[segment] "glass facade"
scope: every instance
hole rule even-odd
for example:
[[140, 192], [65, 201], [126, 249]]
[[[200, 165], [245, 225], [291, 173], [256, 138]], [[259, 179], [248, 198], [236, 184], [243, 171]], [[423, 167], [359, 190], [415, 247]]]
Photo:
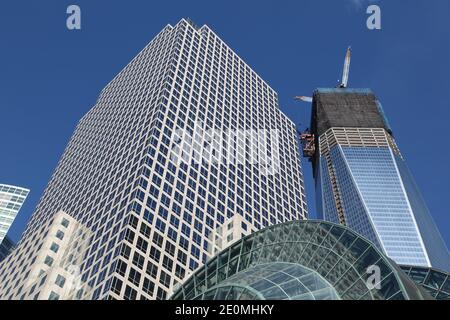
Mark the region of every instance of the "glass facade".
[[444, 270], [450, 270], [450, 255], [443, 240], [395, 142], [389, 126], [379, 103], [375, 96], [369, 90], [319, 89], [315, 94], [313, 102], [313, 125], [317, 138], [317, 151], [314, 159], [317, 207], [321, 218], [331, 222], [344, 224], [367, 238], [388, 256], [400, 264], [434, 267]]
[[[330, 152], [337, 178], [338, 185], [343, 201], [346, 225], [367, 237], [385, 251], [386, 254], [400, 264], [429, 265], [418, 229], [406, 194], [392, 153], [389, 148], [357, 147], [348, 147], [334, 146]], [[327, 207], [327, 214], [337, 214]], [[333, 194], [328, 194], [323, 197], [331, 198]]]
[[274, 263], [260, 264], [238, 273], [222, 282], [217, 286], [209, 290], [193, 299], [210, 300], [339, 300], [339, 297], [334, 288], [322, 277], [316, 272], [298, 264], [281, 262], [272, 262]]
[[[195, 272], [174, 294], [171, 298], [175, 300], [194, 299], [227, 299], [231, 300], [272, 299], [333, 299], [356, 300], [425, 299], [431, 298], [426, 292], [415, 285], [392, 260], [388, 258], [370, 242], [347, 227], [327, 222], [309, 220], [290, 222], [272, 226], [247, 236], [220, 253]], [[379, 269], [379, 280], [374, 282], [372, 286], [370, 269], [375, 266]]]
[[0, 243], [2, 242], [26, 198], [30, 190], [19, 187], [4, 184], [0, 184]]

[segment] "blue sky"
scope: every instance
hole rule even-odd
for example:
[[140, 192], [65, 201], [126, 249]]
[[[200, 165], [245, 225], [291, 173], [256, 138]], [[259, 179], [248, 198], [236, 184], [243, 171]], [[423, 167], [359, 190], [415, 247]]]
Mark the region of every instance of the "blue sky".
[[[317, 87], [335, 86], [340, 77], [346, 46], [352, 45], [353, 55], [350, 76], [350, 87], [371, 87], [381, 100], [403, 154], [406, 158], [434, 218], [446, 242], [450, 247], [450, 171], [448, 165], [450, 154], [450, 100], [448, 96], [450, 88], [450, 0], [376, 0], [382, 11], [382, 31], [369, 31], [366, 26], [368, 0], [319, 0], [199, 1], [89, 0], [52, 0], [30, 1], [1, 1], [0, 8], [0, 131], [2, 139], [0, 158], [0, 182], [31, 188], [31, 193], [9, 232], [14, 241], [20, 237], [79, 119], [94, 104], [101, 89], [168, 23], [175, 24], [181, 17], [189, 17], [199, 25], [208, 24], [225, 41], [279, 93], [281, 109], [296, 123], [308, 124], [310, 111], [308, 105], [296, 103], [291, 97], [302, 94], [308, 95]], [[80, 5], [82, 14], [82, 31], [69, 31], [66, 27], [66, 7], [71, 4]], [[305, 161], [304, 166], [311, 216], [315, 217], [310, 164]]]

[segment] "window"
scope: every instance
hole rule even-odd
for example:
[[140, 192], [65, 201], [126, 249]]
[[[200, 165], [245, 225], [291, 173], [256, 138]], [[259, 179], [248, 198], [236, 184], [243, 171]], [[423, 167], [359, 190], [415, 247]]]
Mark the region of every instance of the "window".
[[168, 210], [161, 206], [159, 209], [158, 213], [160, 217], [164, 218], [162, 219], [167, 219], [168, 214]]
[[154, 218], [153, 214], [150, 213], [150, 211], [146, 210], [145, 209], [144, 216], [145, 221], [146, 221], [151, 224], [152, 224], [153, 220], [153, 216]]
[[125, 238], [125, 239], [131, 243], [133, 243], [135, 235], [135, 233], [131, 230], [130, 229], [126, 229]]
[[188, 250], [189, 245], [189, 241], [183, 237], [181, 236], [180, 235], [179, 243], [182, 248], [186, 250]]
[[191, 248], [191, 252], [198, 260], [200, 256], [200, 249], [198, 248], [194, 245], [192, 245]]
[[150, 295], [153, 295], [154, 288], [155, 286], [153, 282], [147, 278], [145, 278], [144, 281], [143, 286], [142, 288], [144, 292]]
[[193, 234], [193, 240], [196, 244], [201, 245], [201, 240], [202, 240], [200, 235], [194, 231]]
[[198, 263], [192, 259], [190, 259], [189, 264], [190, 271], [191, 269], [192, 271], [196, 269], [197, 269], [198, 265]]
[[173, 240], [174, 241], [178, 240], [177, 239], [177, 232], [170, 227], [168, 229], [168, 234], [169, 238]]
[[136, 300], [137, 293], [138, 292], [129, 286], [126, 286], [124, 297], [127, 300]]
[[48, 256], [47, 255], [44, 261], [45, 264], [51, 267], [53, 263], [54, 259], [52, 257]]
[[190, 227], [189, 227], [185, 224], [183, 222], [181, 230], [183, 234], [184, 234], [188, 237], [190, 237]]
[[59, 300], [60, 296], [56, 293], [52, 291], [51, 292], [49, 296], [48, 300]]
[[136, 270], [132, 268], [130, 270], [129, 276], [128, 278], [130, 282], [137, 286], [139, 286], [139, 283], [141, 278], [141, 274]]
[[159, 261], [160, 255], [160, 251], [154, 247], [152, 246], [150, 250], [150, 257], [154, 259], [155, 261]]
[[66, 280], [65, 277], [64, 277], [60, 275], [58, 275], [56, 279], [55, 284], [62, 288], [63, 288]]
[[161, 288], [158, 287], [157, 294], [157, 295], [156, 299], [159, 300], [165, 300], [166, 298], [167, 293]]
[[172, 271], [173, 261], [169, 258], [166, 256], [164, 256], [163, 261], [163, 268], [164, 266], [167, 270]]
[[62, 225], [67, 228], [69, 225], [69, 221], [67, 219], [63, 218], [61, 224]]
[[131, 214], [129, 217], [129, 225], [136, 229], [137, 227], [138, 221], [139, 221], [137, 217], [135, 215]]
[[174, 245], [168, 241], [166, 241], [166, 245], [165, 249], [166, 253], [167, 253], [172, 256], [174, 256], [175, 252], [175, 245]]
[[121, 290], [123, 283], [121, 280], [115, 277], [114, 276], [111, 287], [112, 292], [116, 293], [116, 294], [120, 295]]
[[133, 258], [133, 264], [139, 268], [142, 269], [145, 262], [145, 260], [143, 256], [142, 256], [137, 252], [135, 252]]
[[163, 222], [158, 218], [156, 222], [156, 223], [155, 227], [160, 231], [164, 233], [165, 232], [166, 224]]
[[46, 274], [41, 280], [39, 286], [41, 286], [45, 283], [47, 276]]
[[152, 262], [148, 261], [146, 271], [146, 273], [154, 278], [156, 278], [157, 277], [158, 267], [154, 264]]
[[183, 279], [185, 275], [185, 269], [181, 267], [181, 266], [177, 264], [175, 269], [175, 273], [178, 278]]
[[161, 270], [160, 279], [160, 283], [167, 287], [171, 286], [170, 285], [171, 277], [165, 272]]
[[128, 245], [124, 244], [123, 243], [121, 250], [121, 255], [127, 259], [130, 257], [131, 248]]
[[116, 270], [120, 275], [125, 276], [125, 275], [127, 268], [127, 264], [121, 260], [118, 260], [118, 261], [117, 265]]
[[50, 250], [56, 253], [57, 253], [59, 249], [59, 245], [53, 242], [50, 248]]
[[180, 250], [178, 251], [177, 260], [183, 264], [186, 264], [187, 260], [187, 254], [185, 253]]
[[56, 237], [61, 240], [64, 238], [64, 233], [62, 231], [58, 230], [56, 234]]
[[176, 228], [178, 228], [179, 224], [179, 219], [177, 218], [173, 215], [170, 217], [170, 221], [171, 225], [175, 227]]
[[141, 234], [142, 234], [147, 237], [150, 237], [151, 229], [151, 228], [144, 223], [142, 223], [141, 226], [140, 230]]
[[148, 245], [148, 242], [143, 239], [144, 238], [138, 237], [137, 244], [136, 242], [136, 247], [143, 252], [146, 253]]

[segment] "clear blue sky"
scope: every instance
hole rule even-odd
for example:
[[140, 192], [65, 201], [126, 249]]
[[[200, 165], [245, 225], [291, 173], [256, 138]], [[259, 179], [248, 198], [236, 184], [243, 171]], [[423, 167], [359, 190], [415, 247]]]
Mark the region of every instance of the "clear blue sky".
[[[32, 1], [16, 0], [0, 2], [0, 132], [2, 139], [0, 155], [0, 182], [31, 188], [31, 192], [9, 233], [15, 241], [20, 237], [79, 119], [94, 104], [101, 89], [168, 23], [175, 24], [181, 17], [190, 17], [199, 25], [207, 24], [214, 30], [279, 93], [281, 108], [294, 122], [308, 124], [310, 111], [307, 104], [298, 104], [292, 100], [293, 95], [309, 94], [317, 87], [334, 86], [340, 77], [346, 47], [350, 44], [354, 50], [350, 76], [350, 87], [371, 87], [381, 100], [403, 154], [406, 158], [436, 222], [448, 246], [450, 242], [450, 172], [449, 168], [450, 148], [450, 40], [450, 0], [381, 0], [376, 2], [382, 8], [382, 31], [369, 31], [366, 27], [366, 8], [370, 0], [300, 0], [216, 1], [81, 0], [50, 0]], [[77, 3], [82, 9], [82, 31], [66, 30], [66, 7]], [[315, 217], [310, 164], [305, 161], [304, 165], [311, 216]]]

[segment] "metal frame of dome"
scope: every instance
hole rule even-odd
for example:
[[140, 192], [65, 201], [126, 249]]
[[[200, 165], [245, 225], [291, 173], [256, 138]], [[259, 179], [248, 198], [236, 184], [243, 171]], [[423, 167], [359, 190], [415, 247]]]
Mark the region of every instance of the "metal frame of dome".
[[400, 265], [400, 268], [415, 282], [423, 287], [433, 297], [437, 300], [450, 300], [450, 273], [437, 269], [433, 268], [414, 266]]
[[[172, 300], [213, 299], [210, 295], [203, 295], [209, 290], [219, 286], [226, 280], [257, 265], [278, 262], [293, 263], [316, 272], [332, 286], [339, 297], [344, 300], [356, 300], [360, 299], [371, 300], [411, 299], [415, 300], [432, 299], [430, 295], [407, 277], [399, 267], [376, 248], [371, 242], [344, 226], [323, 221], [309, 220], [299, 220], [271, 226], [243, 238], [221, 252], [201, 267], [170, 296]], [[367, 271], [369, 267], [374, 265], [378, 266], [380, 271], [380, 288], [369, 288], [368, 281], [371, 276]]]
[[259, 264], [251, 267], [232, 276], [198, 296], [193, 300], [281, 300], [340, 300], [339, 296], [331, 284], [315, 271], [295, 263], [277, 262]]

